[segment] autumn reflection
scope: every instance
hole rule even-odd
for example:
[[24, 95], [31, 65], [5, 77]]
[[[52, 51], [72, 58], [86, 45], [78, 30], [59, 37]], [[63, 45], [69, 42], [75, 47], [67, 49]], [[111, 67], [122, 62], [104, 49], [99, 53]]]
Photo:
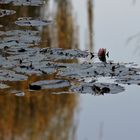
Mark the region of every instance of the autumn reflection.
[[67, 140], [71, 137], [72, 139], [73, 135], [74, 126], [73, 123], [73, 117], [75, 109], [74, 110], [76, 103], [76, 99], [74, 95], [54, 95], [50, 94], [46, 96], [45, 94], [43, 95], [33, 94], [35, 95], [23, 97], [17, 97], [9, 95], [0, 97], [0, 117], [1, 115], [0, 124], [0, 139], [3, 140], [13, 140], [17, 139], [28, 140], [26, 139], [35, 140], [47, 140], [45, 139], [52, 140]]
[[[62, 140], [75, 139], [75, 124], [74, 119], [75, 113], [77, 106], [77, 101], [78, 99], [76, 95], [72, 94], [59, 94], [61, 95], [51, 94], [55, 92], [55, 93], [63, 91], [64, 92], [69, 90], [68, 88], [47, 90], [35, 91], [29, 91], [29, 84], [36, 81], [41, 80], [48, 80], [56, 78], [56, 73], [52, 73], [54, 74], [48, 75], [48, 74], [40, 76], [33, 75], [29, 77], [27, 81], [19, 82], [5, 82], [11, 87], [5, 90], [0, 90], [1, 94], [0, 99], [0, 117], [1, 115], [0, 124], [0, 140], [47, 140]], [[55, 13], [55, 18], [56, 20], [52, 26], [47, 26], [42, 28], [30, 27], [25, 27], [27, 28], [16, 26], [14, 23], [17, 18], [22, 17], [36, 17], [41, 16], [40, 13], [41, 8], [39, 7], [17, 6], [3, 5], [2, 4], [0, 8], [12, 9], [16, 11], [16, 14], [12, 15], [8, 17], [4, 17], [1, 24], [4, 25], [3, 30], [14, 30], [12, 29], [21, 30], [29, 29], [32, 30], [39, 30], [41, 35], [41, 41], [38, 47], [60, 47], [65, 49], [76, 48], [78, 45], [78, 41], [76, 37], [77, 30], [75, 24], [73, 20], [71, 9], [71, 4], [70, 0], [61, 1], [63, 0], [58, 0], [54, 2], [57, 5]], [[15, 90], [24, 92], [25, 96], [21, 97], [17, 97], [13, 91]], [[71, 61], [75, 62], [76, 60]]]
[[[78, 96], [72, 94], [68, 94], [70, 87], [59, 88], [55, 89], [50, 89], [35, 91], [29, 91], [29, 85], [33, 82], [42, 80], [65, 79], [57, 76], [58, 70], [54, 71], [56, 72], [50, 74], [46, 73], [42, 73], [42, 75], [38, 76], [34, 74], [30, 75], [26, 81], [16, 82], [7, 81], [5, 82], [1, 81], [11, 87], [4, 90], [0, 88], [0, 117], [1, 115], [0, 124], [0, 140], [47, 140], [74, 140], [76, 130], [74, 118], [78, 104]], [[80, 48], [79, 41], [79, 26], [76, 21], [74, 16], [73, 9], [72, 0], [53, 0], [53, 4], [54, 9], [50, 12], [48, 3], [44, 6], [40, 7], [24, 6], [14, 6], [10, 4], [8, 5], [0, 5], [0, 8], [5, 9], [10, 9], [16, 11], [16, 13], [12, 15], [6, 16], [1, 18], [2, 31], [22, 30], [38, 31], [38, 36], [40, 41], [36, 44], [30, 44], [25, 47], [41, 47], [39, 48], [49, 47], [53, 48], [54, 47], [66, 49], [73, 49]], [[32, 25], [27, 27], [15, 25], [15, 21], [20, 17], [39, 17], [47, 19], [52, 16], [53, 23], [51, 25], [38, 27], [33, 27]], [[88, 17], [87, 16], [88, 26], [87, 25], [88, 33], [88, 38], [84, 38], [88, 41], [88, 48], [86, 49], [93, 50], [93, 4], [92, 0], [88, 0], [86, 9]], [[78, 59], [62, 60], [61, 59], [58, 61], [52, 60], [49, 62], [62, 63], [78, 63]], [[16, 47], [21, 47], [20, 44], [23, 40], [16, 40], [17, 36], [11, 35], [13, 40], [18, 44]], [[15, 95], [19, 92], [23, 92], [25, 95], [21, 97]], [[66, 92], [66, 93], [57, 95], [52, 93], [62, 93]], [[71, 79], [67, 79], [70, 83], [71, 86]], [[45, 17], [43, 13], [47, 13]], [[23, 59], [21, 63], [25, 60]], [[3, 39], [5, 36], [2, 36]]]
[[12, 10], [16, 11], [16, 13], [12, 15], [2, 17], [0, 20], [0, 24], [4, 25], [3, 26], [3, 29], [1, 28], [3, 30], [19, 29], [20, 28], [16, 26], [15, 23], [16, 20], [21, 17], [38, 17], [40, 14], [40, 7], [36, 7], [20, 6], [16, 6], [3, 4], [1, 5], [0, 3], [0, 9], [5, 9]]
[[94, 46], [93, 41], [93, 13], [94, 15], [93, 10], [93, 0], [89, 0], [87, 1], [87, 5], [88, 9], [87, 7], [88, 19], [88, 26], [89, 40], [88, 38], [89, 42], [89, 48], [87, 48], [91, 51], [93, 51], [93, 44]]
[[[54, 3], [54, 4], [56, 7], [57, 8], [53, 11], [51, 11], [53, 14], [53, 18], [55, 19], [54, 24], [52, 27], [48, 28], [44, 28], [42, 36], [44, 44], [42, 44], [42, 46], [51, 47], [57, 47], [66, 49], [77, 48], [78, 48], [78, 36], [77, 38], [78, 31], [78, 27], [74, 19], [72, 11], [72, 5], [71, 0], [55, 0]], [[47, 7], [46, 9], [43, 10], [47, 10]], [[46, 44], [47, 41], [47, 46]]]

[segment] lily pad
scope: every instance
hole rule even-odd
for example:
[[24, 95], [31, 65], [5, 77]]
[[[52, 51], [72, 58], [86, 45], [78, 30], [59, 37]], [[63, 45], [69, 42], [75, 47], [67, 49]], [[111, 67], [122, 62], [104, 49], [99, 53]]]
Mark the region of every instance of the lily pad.
[[24, 75], [18, 74], [13, 71], [4, 69], [0, 70], [0, 81], [23, 81], [28, 79], [28, 77]]
[[114, 94], [122, 92], [125, 90], [124, 87], [121, 86], [117, 84], [107, 83], [86, 83], [82, 82], [84, 83], [80, 83], [80, 85], [76, 86], [72, 86], [71, 89], [72, 91], [78, 93], [85, 94], [89, 93], [87, 94], [99, 95], [110, 94]]
[[19, 73], [22, 73], [28, 75], [36, 74], [37, 75], [47, 74], [51, 74], [56, 72], [56, 68], [53, 66], [49, 65], [48, 66], [46, 62], [41, 62], [37, 61], [37, 62], [28, 63], [24, 63], [14, 68], [14, 72], [15, 71]]
[[84, 58], [88, 57], [89, 53], [88, 55], [88, 52], [79, 50], [67, 49], [67, 50], [59, 48], [43, 48], [45, 49], [41, 49], [40, 52], [41, 53], [47, 56], [51, 59], [56, 61], [59, 60], [76, 59], [74, 58]]
[[140, 71], [140, 69], [138, 68], [133, 68], [124, 66], [126, 65], [115, 63], [105, 63], [107, 64], [101, 63], [83, 63], [81, 64], [68, 64], [70, 65], [66, 68], [61, 70], [59, 74], [61, 76], [75, 78], [79, 78], [96, 77], [112, 77], [116, 78], [121, 76], [134, 75], [139, 73]]
[[0, 9], [0, 17], [2, 17], [15, 14], [17, 12], [13, 10], [1, 9]]
[[116, 82], [123, 84], [135, 84], [140, 85], [140, 75], [136, 75], [138, 74], [134, 75], [128, 75], [122, 76], [117, 78]]
[[12, 4], [18, 6], [18, 5], [21, 6], [19, 5], [24, 6], [22, 5], [29, 6], [40, 6], [44, 4], [45, 2], [42, 0], [0, 0], [0, 4]]
[[43, 26], [51, 24], [53, 22], [50, 20], [46, 20], [38, 18], [39, 19], [33, 19], [30, 17], [20, 17], [22, 18], [18, 18], [18, 20], [14, 23], [20, 26], [38, 26], [36, 27], [40, 26]]
[[40, 41], [39, 32], [37, 31], [26, 30], [22, 31], [18, 30], [13, 30], [9, 31], [5, 31], [7, 32], [1, 31], [0, 32], [0, 47], [1, 49], [6, 47], [13, 48], [18, 47], [18, 49], [22, 47], [32, 46], [34, 45], [38, 45], [38, 44]]
[[35, 90], [46, 89], [53, 89], [62, 88], [69, 87], [70, 86], [70, 82], [67, 80], [44, 80], [42, 81], [38, 81], [30, 84], [29, 87], [31, 90]]

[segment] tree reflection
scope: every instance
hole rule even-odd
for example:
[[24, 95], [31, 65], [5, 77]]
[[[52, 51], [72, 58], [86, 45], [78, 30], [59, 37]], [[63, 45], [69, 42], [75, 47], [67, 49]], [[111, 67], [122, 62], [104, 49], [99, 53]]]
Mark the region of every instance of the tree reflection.
[[[66, 88], [61, 88], [48, 90], [34, 91], [34, 92], [29, 90], [29, 84], [39, 80], [43, 80], [58, 79], [57, 75], [56, 77], [57, 72], [52, 74], [43, 74], [43, 76], [38, 76], [34, 75], [30, 76], [27, 81], [19, 82], [5, 82], [11, 87], [6, 90], [0, 90], [1, 95], [0, 98], [0, 117], [1, 115], [0, 124], [0, 140], [28, 140], [26, 139], [34, 140], [57, 140], [66, 140], [75, 138], [75, 127], [74, 116], [76, 111], [78, 99], [76, 95], [72, 94], [64, 94], [56, 95], [52, 94], [53, 92], [57, 93], [62, 91], [66, 92], [70, 89]], [[15, 21], [20, 17], [42, 17], [42, 13], [49, 12], [47, 4], [45, 7], [16, 6], [6, 5], [0, 5], [0, 8], [5, 9], [11, 9], [16, 11], [16, 14], [8, 16], [1, 18], [1, 25], [3, 25], [2, 31], [17, 30], [36, 30], [40, 32], [40, 36], [41, 40], [39, 45], [37, 47], [43, 48], [44, 47], [57, 47], [65, 49], [79, 48], [78, 27], [73, 15], [72, 4], [71, 0], [54, 0], [55, 9], [53, 9], [53, 24], [43, 27], [20, 27], [15, 24]], [[88, 0], [87, 3], [88, 22], [89, 44], [89, 49], [93, 49], [93, 5], [92, 0]], [[14, 93], [12, 95], [13, 90], [25, 92], [25, 97], [16, 97]], [[67, 62], [68, 63], [78, 62], [78, 60], [60, 60], [61, 63]], [[35, 47], [33, 46], [26, 46], [29, 47]]]
[[93, 44], [94, 46], [93, 41], [93, 0], [88, 0], [87, 3], [88, 9], [87, 7], [88, 18], [88, 22], [89, 26], [88, 24], [89, 39], [88, 38], [89, 42], [89, 50], [92, 51], [93, 51]]
[[[65, 94], [55, 95], [50, 93], [54, 92], [68, 91], [67, 88], [60, 89], [39, 91], [35, 92], [29, 91], [28, 87], [30, 83], [40, 80], [47, 79], [47, 80], [56, 78], [56, 73], [49, 75], [37, 76], [33, 75], [29, 77], [27, 81], [19, 82], [5, 82], [12, 87], [7, 90], [2, 90], [0, 98], [0, 117], [1, 115], [0, 124], [0, 140], [28, 140], [26, 139], [34, 140], [63, 140], [74, 139], [75, 135], [74, 116], [77, 105], [77, 96], [72, 94]], [[57, 4], [55, 15], [56, 25], [43, 27], [41, 30], [41, 43], [39, 47], [60, 47], [66, 49], [75, 48], [78, 46], [78, 42], [76, 36], [77, 31], [76, 26], [73, 20], [71, 9], [71, 4], [70, 0], [59, 0], [55, 1], [56, 6]], [[36, 7], [29, 7], [15, 6], [15, 7], [8, 5], [2, 5], [1, 8], [12, 9], [16, 11], [16, 14], [12, 15], [8, 17], [4, 17], [1, 24], [4, 25], [3, 30], [11, 30], [16, 29], [20, 30], [29, 29], [38, 30], [38, 28], [30, 27], [29, 28], [19, 27], [14, 24], [15, 20], [20, 17], [35, 17], [40, 16], [40, 8]], [[25, 93], [25, 97], [17, 97], [13, 94], [9, 92], [15, 90], [22, 91]], [[74, 62], [75, 60], [71, 61]]]
[[46, 46], [46, 44], [45, 44], [47, 41], [47, 47], [57, 47], [66, 49], [77, 48], [78, 46], [78, 36], [77, 38], [78, 30], [78, 26], [77, 26], [73, 16], [72, 9], [72, 5], [70, 0], [55, 0], [54, 3], [56, 6], [55, 13], [53, 10], [53, 18], [55, 19], [53, 27], [48, 28], [46, 27], [45, 26], [42, 36], [44, 44], [43, 42], [42, 46]]
[[33, 96], [18, 97], [9, 95], [0, 97], [0, 117], [1, 115], [0, 124], [0, 139], [3, 140], [9, 139], [7, 140], [17, 139], [28, 140], [26, 139], [35, 140], [46, 140], [44, 139], [53, 140], [68, 140], [73, 135], [72, 132], [74, 130], [73, 121], [74, 110], [76, 103], [76, 99], [74, 95], [56, 95], [50, 94], [46, 96], [44, 93], [44, 95], [40, 95], [36, 93], [37, 94], [31, 95]]

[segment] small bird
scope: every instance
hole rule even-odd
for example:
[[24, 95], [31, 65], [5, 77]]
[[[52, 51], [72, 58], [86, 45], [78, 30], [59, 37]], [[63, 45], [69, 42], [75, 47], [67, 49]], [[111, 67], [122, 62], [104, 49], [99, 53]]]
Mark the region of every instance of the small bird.
[[109, 57], [109, 52], [106, 53], [106, 49], [104, 48], [100, 48], [98, 52], [98, 56], [99, 60], [106, 63], [106, 56]]

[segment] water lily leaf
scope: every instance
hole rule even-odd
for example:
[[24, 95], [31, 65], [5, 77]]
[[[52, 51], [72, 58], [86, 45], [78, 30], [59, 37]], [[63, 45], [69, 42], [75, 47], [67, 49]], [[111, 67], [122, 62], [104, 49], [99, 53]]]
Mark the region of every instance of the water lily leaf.
[[14, 71], [3, 69], [1, 70], [0, 71], [0, 81], [22, 81], [27, 80], [28, 77], [24, 75], [18, 74], [17, 75]]
[[116, 63], [106, 63], [108, 64], [100, 63], [91, 63], [93, 64], [87, 63], [83, 63], [81, 64], [70, 64], [69, 67], [66, 68], [61, 70], [59, 74], [60, 76], [69, 77], [74, 78], [72, 77], [79, 78], [95, 77], [99, 78], [97, 77], [112, 77], [116, 78], [122, 76], [131, 75], [135, 75], [135, 74], [140, 72], [140, 69], [138, 68], [133, 68], [127, 67], [124, 65]]
[[140, 85], [140, 75], [127, 75], [119, 77], [118, 77], [116, 81], [117, 82], [123, 84], [136, 84]]
[[62, 88], [69, 87], [70, 86], [70, 82], [67, 80], [44, 80], [42, 81], [38, 81], [31, 84], [29, 86], [30, 89], [33, 90], [48, 89], [53, 89]]
[[19, 6], [17, 5], [21, 6], [19, 5], [32, 6], [40, 6], [44, 4], [45, 2], [42, 0], [0, 0], [0, 4], [11, 4]]
[[22, 18], [18, 18], [18, 20], [14, 23], [20, 26], [43, 26], [51, 24], [53, 22], [51, 20], [47, 20], [39, 19], [40, 18], [36, 19], [32, 19], [31, 17], [20, 17]]
[[31, 36], [29, 35], [34, 36], [40, 35], [39, 34], [39, 32], [38, 31], [26, 30], [11, 30], [7, 31], [0, 31], [0, 36], [4, 35], [7, 36], [23, 36], [21, 35], [27, 36]]
[[63, 59], [65, 60], [70, 59], [81, 58], [85, 58], [89, 55], [88, 52], [79, 50], [68, 49], [66, 50], [59, 48], [43, 48], [45, 49], [41, 49], [40, 52], [41, 53], [49, 57], [51, 57], [49, 58], [56, 61], [59, 60], [63, 60]]
[[0, 17], [2, 17], [15, 14], [17, 12], [13, 10], [1, 9], [0, 9]]
[[46, 62], [33, 61], [32, 63], [24, 63], [14, 68], [14, 72], [15, 71], [19, 73], [22, 73], [28, 75], [37, 74], [35, 75], [50, 74], [55, 73], [56, 69], [54, 66], [50, 66], [49, 64], [48, 67]]
[[89, 93], [87, 94], [99, 95], [110, 94], [114, 94], [122, 92], [125, 90], [124, 87], [121, 86], [117, 84], [107, 83], [80, 83], [80, 85], [76, 86], [75, 85], [71, 87], [71, 89], [73, 92], [85, 94]]
[[36, 31], [27, 30], [23, 31], [17, 30], [12, 30], [10, 31], [5, 31], [7, 32], [1, 31], [0, 32], [0, 38], [1, 36], [0, 42], [0, 46], [1, 50], [3, 48], [5, 48], [5, 46], [11, 48], [15, 48], [17, 47], [18, 49], [24, 47], [22, 48], [35, 45], [38, 45], [40, 41], [39, 33]]
[[[61, 69], [59, 73], [57, 74], [64, 77], [76, 78], [79, 79], [80, 78], [87, 77], [87, 73], [85, 71], [87, 71], [88, 73], [88, 70], [92, 69], [93, 65], [89, 63], [85, 63], [79, 64], [80, 63], [76, 64], [78, 63], [75, 63], [71, 64], [64, 64], [62, 65], [67, 67], [62, 69]], [[84, 71], [85, 72], [85, 76], [84, 73]]]

